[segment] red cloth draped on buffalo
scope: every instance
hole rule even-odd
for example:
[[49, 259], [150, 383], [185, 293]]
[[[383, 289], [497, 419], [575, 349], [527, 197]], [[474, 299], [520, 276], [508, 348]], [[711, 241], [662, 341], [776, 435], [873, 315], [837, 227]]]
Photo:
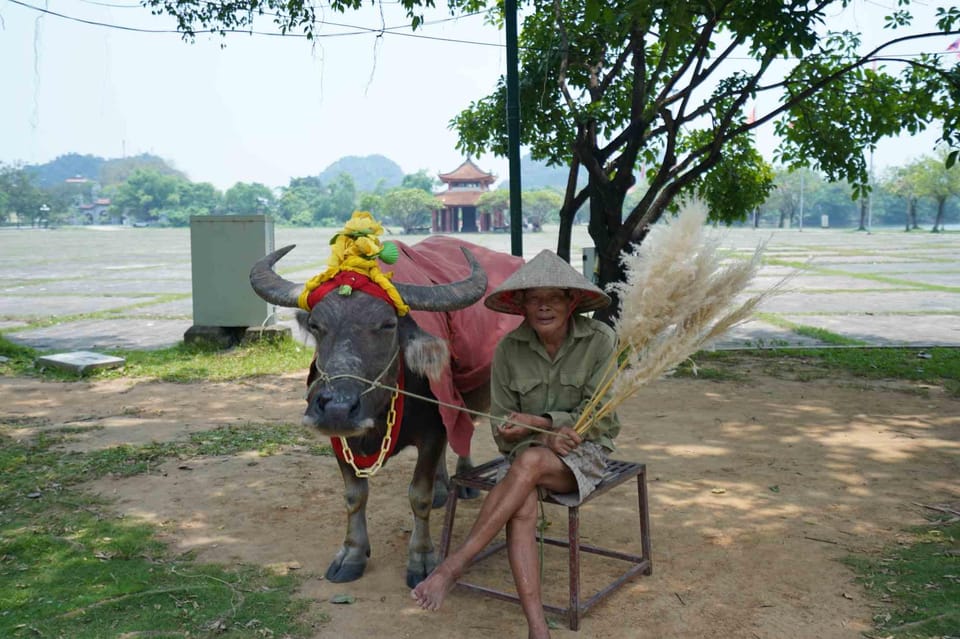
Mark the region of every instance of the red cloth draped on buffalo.
[[[422, 330], [447, 341], [450, 352], [450, 365], [437, 381], [430, 380], [431, 390], [439, 401], [461, 407], [465, 406], [462, 395], [489, 383], [490, 371], [494, 349], [501, 337], [519, 325], [522, 317], [493, 312], [480, 302], [465, 309], [443, 313], [411, 310], [411, 315]], [[420, 285], [443, 284], [466, 278], [471, 271], [459, 247], [466, 247], [485, 269], [488, 278], [487, 295], [523, 264], [522, 258], [508, 255], [449, 236], [431, 236], [412, 246], [397, 241], [400, 257], [390, 268], [394, 272], [393, 281]], [[441, 405], [439, 410], [448, 435], [449, 444], [455, 453], [461, 456], [469, 456], [473, 425], [472, 416], [468, 413]]]

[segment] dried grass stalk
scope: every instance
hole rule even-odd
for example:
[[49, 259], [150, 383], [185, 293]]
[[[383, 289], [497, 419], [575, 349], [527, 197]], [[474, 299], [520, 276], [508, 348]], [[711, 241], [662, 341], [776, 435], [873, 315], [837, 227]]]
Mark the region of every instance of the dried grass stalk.
[[707, 233], [706, 223], [707, 213], [703, 206], [692, 206], [683, 210], [676, 219], [659, 223], [651, 229], [642, 245], [624, 256], [625, 280], [610, 286], [610, 290], [618, 295], [621, 302], [621, 313], [614, 323], [618, 341], [617, 351], [607, 365], [603, 383], [599, 386], [574, 428], [581, 435], [597, 420], [610, 413], [644, 385], [660, 377], [700, 350], [710, 345], [733, 327], [748, 320], [762, 301], [779, 291], [783, 281], [768, 290], [737, 303], [759, 268], [765, 244], [759, 245], [750, 261], [725, 261], [718, 251], [720, 238], [716, 233]]

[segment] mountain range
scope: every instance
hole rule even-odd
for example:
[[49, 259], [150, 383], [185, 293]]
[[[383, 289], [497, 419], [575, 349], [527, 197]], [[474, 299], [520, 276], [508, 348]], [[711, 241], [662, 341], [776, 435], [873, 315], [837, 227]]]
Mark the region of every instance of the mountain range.
[[[40, 186], [47, 189], [68, 179], [83, 178], [108, 186], [122, 182], [136, 169], [149, 169], [187, 179], [185, 175], [166, 160], [155, 155], [145, 154], [123, 158], [108, 159], [88, 154], [70, 153], [43, 164], [28, 165], [23, 168], [35, 175]], [[375, 154], [366, 156], [345, 156], [332, 163], [317, 176], [323, 184], [328, 184], [344, 173], [352, 176], [357, 192], [372, 192], [380, 186], [389, 189], [400, 185], [405, 175], [399, 164], [384, 156]], [[533, 161], [528, 155], [521, 159], [522, 188], [527, 191], [545, 188], [565, 189], [567, 170], [563, 167], [548, 167], [545, 163]], [[509, 188], [509, 176], [499, 176], [502, 180], [497, 188]]]

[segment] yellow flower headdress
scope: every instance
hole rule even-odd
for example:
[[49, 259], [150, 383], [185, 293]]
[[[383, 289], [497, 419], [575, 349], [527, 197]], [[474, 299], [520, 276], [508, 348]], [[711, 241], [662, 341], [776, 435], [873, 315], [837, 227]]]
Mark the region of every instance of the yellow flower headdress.
[[[300, 308], [310, 311], [308, 299], [314, 290], [343, 271], [355, 272], [367, 277], [385, 291], [400, 316], [406, 315], [409, 310], [391, 280], [393, 272], [382, 273], [377, 262], [377, 258], [388, 264], [394, 264], [399, 256], [397, 246], [391, 242], [382, 243], [379, 238], [384, 229], [372, 216], [369, 212], [355, 211], [342, 230], [331, 238], [331, 253], [326, 270], [307, 281], [298, 301]], [[350, 290], [339, 290], [340, 294], [350, 294]]]

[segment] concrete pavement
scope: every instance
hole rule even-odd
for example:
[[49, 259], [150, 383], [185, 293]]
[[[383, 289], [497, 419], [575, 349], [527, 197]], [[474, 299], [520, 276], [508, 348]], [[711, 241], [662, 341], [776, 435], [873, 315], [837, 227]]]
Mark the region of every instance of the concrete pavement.
[[[793, 273], [786, 291], [766, 302], [758, 318], [733, 330], [718, 345], [721, 349], [766, 346], [828, 346], [809, 329], [819, 329], [873, 346], [960, 346], [960, 232], [935, 235], [928, 232], [876, 231], [870, 234], [844, 230], [735, 229], [723, 232], [723, 246], [734, 255], [749, 255], [760, 241], [767, 241], [766, 262], [751, 292], [765, 289]], [[44, 351], [138, 349], [158, 349], [179, 343], [192, 324], [190, 237], [188, 229], [136, 229], [103, 227], [0, 231], [0, 331], [8, 340]], [[282, 275], [301, 282], [323, 269], [328, 255], [331, 229], [276, 229], [276, 245], [295, 243], [299, 246], [279, 264]], [[554, 248], [556, 230], [548, 226], [544, 232], [522, 236], [527, 260], [544, 248]], [[475, 234], [466, 240], [509, 252], [509, 234]], [[577, 227], [571, 253], [578, 257], [590, 242], [585, 227]], [[292, 310], [278, 310], [279, 323], [292, 325]], [[396, 236], [398, 240], [413, 244], [420, 236]]]

